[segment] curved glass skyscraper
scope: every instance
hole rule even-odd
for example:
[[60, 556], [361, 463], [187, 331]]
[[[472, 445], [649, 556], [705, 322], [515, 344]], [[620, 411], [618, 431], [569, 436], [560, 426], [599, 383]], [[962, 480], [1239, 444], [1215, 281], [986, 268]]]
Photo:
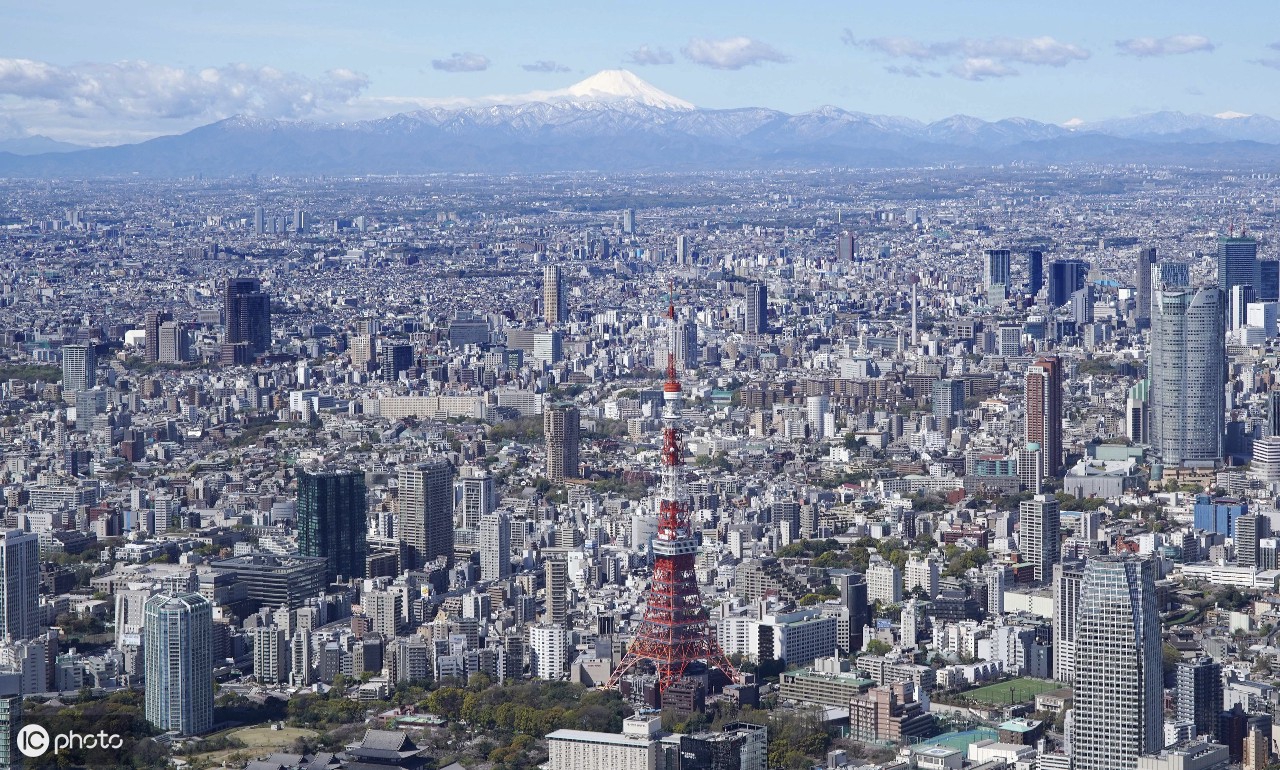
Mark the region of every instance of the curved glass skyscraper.
[[1223, 457], [1225, 349], [1224, 340], [1225, 309], [1222, 290], [1215, 287], [1199, 288], [1162, 288], [1153, 295], [1151, 349], [1148, 363], [1150, 386], [1150, 446], [1165, 464], [1170, 466], [1213, 467]]
[[147, 600], [144, 606], [145, 710], [146, 719], [160, 731], [174, 731], [182, 735], [193, 735], [208, 732], [213, 726], [214, 697], [213, 692], [212, 609], [207, 599], [198, 593], [184, 594], [159, 594]]

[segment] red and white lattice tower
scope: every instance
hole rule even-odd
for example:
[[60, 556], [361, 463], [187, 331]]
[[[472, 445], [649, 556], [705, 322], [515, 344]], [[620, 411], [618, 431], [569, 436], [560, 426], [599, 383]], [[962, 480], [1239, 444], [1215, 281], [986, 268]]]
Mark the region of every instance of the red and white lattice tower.
[[684, 675], [691, 663], [700, 662], [711, 668], [718, 668], [732, 681], [737, 681], [738, 673], [723, 652], [710, 625], [697, 583], [695, 566], [697, 545], [692, 533], [688, 508], [680, 496], [680, 471], [683, 461], [683, 447], [679, 428], [681, 389], [675, 366], [677, 324], [673, 296], [667, 309], [670, 332], [666, 380], [664, 387], [662, 466], [663, 498], [660, 503], [657, 535], [653, 543], [654, 567], [643, 619], [626, 654], [606, 686], [615, 689], [626, 674], [652, 667], [657, 677], [660, 694]]

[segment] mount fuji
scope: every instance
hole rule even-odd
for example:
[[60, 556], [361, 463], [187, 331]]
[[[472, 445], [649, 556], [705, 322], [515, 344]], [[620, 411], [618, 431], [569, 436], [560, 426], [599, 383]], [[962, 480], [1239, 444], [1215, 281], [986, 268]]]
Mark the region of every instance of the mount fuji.
[[1074, 121], [1061, 126], [1017, 117], [992, 122], [960, 114], [931, 123], [898, 117], [871, 115], [828, 106], [795, 115], [766, 108], [703, 109], [659, 89], [627, 70], [605, 70], [566, 88], [482, 99], [424, 102], [421, 109], [377, 119], [343, 123], [291, 121], [236, 116], [177, 135], [160, 137], [138, 144], [22, 156], [0, 150], [0, 175], [20, 177], [186, 176], [196, 174], [219, 177], [255, 174], [403, 174], [449, 172], [645, 171], [849, 167], [909, 167], [951, 163], [970, 164], [1086, 162], [1221, 167], [1280, 167], [1280, 120], [1228, 111], [1215, 116], [1160, 113], [1091, 124]]

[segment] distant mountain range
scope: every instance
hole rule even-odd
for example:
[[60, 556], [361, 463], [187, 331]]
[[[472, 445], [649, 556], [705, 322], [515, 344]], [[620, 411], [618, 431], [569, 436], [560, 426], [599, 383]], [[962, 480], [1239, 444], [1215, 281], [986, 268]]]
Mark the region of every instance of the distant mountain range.
[[876, 116], [829, 107], [794, 115], [766, 108], [699, 109], [623, 70], [607, 70], [565, 89], [496, 100], [480, 105], [429, 108], [375, 120], [334, 124], [235, 117], [175, 135], [131, 145], [78, 150], [40, 137], [29, 138], [33, 151], [0, 143], [0, 175], [27, 177], [92, 177], [134, 174], [153, 176], [280, 174], [402, 174], [444, 172], [634, 171], [838, 167], [907, 167], [951, 163], [982, 164], [1015, 162], [1050, 163], [1092, 162], [1235, 167], [1280, 166], [1280, 120], [1232, 113], [1210, 116], [1165, 112], [1088, 124], [1056, 125], [1016, 117], [993, 122], [960, 115], [929, 123], [898, 117]]
[[49, 153], [60, 153], [88, 149], [84, 146], [59, 141], [40, 135], [33, 135], [23, 137], [4, 139], [0, 139], [0, 153], [9, 153], [22, 156]]

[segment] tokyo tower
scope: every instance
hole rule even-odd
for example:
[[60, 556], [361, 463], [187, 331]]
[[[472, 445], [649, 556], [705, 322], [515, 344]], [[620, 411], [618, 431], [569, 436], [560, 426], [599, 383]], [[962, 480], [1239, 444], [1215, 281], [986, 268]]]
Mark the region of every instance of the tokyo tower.
[[681, 390], [675, 367], [676, 333], [674, 299], [672, 294], [668, 309], [670, 332], [663, 410], [662, 477], [664, 497], [660, 502], [657, 534], [652, 546], [655, 560], [643, 618], [627, 653], [606, 684], [607, 688], [616, 688], [623, 677], [646, 662], [657, 674], [660, 695], [684, 675], [691, 663], [700, 662], [719, 669], [732, 681], [737, 681], [738, 673], [723, 652], [709, 623], [697, 583], [695, 568], [697, 545], [692, 534], [688, 508], [679, 495], [683, 448], [679, 427]]

